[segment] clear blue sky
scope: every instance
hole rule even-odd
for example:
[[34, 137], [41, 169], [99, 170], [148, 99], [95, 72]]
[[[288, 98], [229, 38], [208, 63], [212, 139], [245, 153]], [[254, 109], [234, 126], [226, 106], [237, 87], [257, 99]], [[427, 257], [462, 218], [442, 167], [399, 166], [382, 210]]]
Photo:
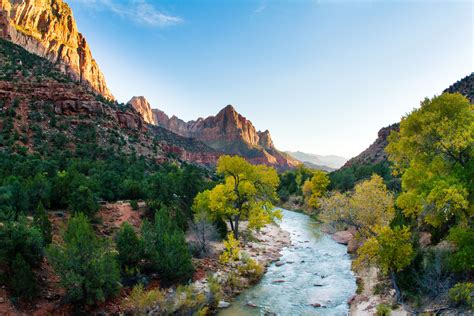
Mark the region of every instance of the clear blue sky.
[[125, 102], [135, 95], [144, 95], [154, 107], [187, 120], [213, 115], [226, 105], [231, 104], [260, 130], [269, 129], [277, 147], [283, 150], [298, 150], [320, 154], [334, 154], [351, 157], [365, 149], [375, 138], [380, 128], [395, 122], [412, 109], [426, 96], [432, 96], [473, 71], [473, 5], [471, 1], [296, 1], [207, 0], [201, 1], [105, 0], [67, 0], [72, 8], [80, 31], [85, 35], [113, 93], [119, 101]]

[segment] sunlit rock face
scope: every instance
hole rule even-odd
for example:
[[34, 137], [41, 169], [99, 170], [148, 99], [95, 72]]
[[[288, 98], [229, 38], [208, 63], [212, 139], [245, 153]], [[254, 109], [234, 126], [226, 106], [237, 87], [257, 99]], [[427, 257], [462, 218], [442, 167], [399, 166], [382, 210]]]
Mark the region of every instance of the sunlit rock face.
[[265, 164], [274, 166], [281, 170], [291, 168], [300, 163], [288, 155], [277, 150], [274, 145], [269, 131], [257, 131], [252, 122], [237, 112], [231, 104], [227, 106], [217, 113], [217, 115], [186, 122], [175, 116], [170, 117], [165, 113], [158, 109], [152, 109], [148, 101], [142, 97], [134, 97], [127, 103], [136, 109], [144, 118], [148, 123], [165, 128], [181, 136], [200, 140], [216, 150], [223, 153], [243, 156], [249, 161], [256, 164]]
[[81, 82], [94, 92], [103, 96], [108, 99], [114, 98], [107, 86], [104, 76], [92, 56], [88, 43], [81, 33], [79, 33], [70, 7], [61, 0], [2, 0], [0, 3], [1, 7], [0, 18], [0, 37], [8, 40], [23, 47], [30, 52], [48, 59], [73, 80]]

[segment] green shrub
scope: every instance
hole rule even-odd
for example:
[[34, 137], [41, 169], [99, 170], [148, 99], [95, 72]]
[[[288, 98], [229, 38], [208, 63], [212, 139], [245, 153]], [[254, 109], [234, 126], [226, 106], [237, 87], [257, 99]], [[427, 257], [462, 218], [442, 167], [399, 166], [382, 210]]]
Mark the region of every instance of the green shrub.
[[12, 264], [10, 282], [14, 295], [21, 298], [26, 299], [31, 299], [35, 297], [37, 293], [37, 289], [36, 280], [34, 275], [29, 264], [28, 264], [20, 253], [17, 253], [15, 259]]
[[244, 264], [240, 266], [239, 265], [238, 270], [240, 274], [241, 275], [247, 278], [251, 283], [255, 283], [259, 281], [263, 275], [265, 271], [264, 272], [264, 267], [255, 260], [249, 257], [247, 257], [242, 260]]
[[457, 249], [453, 254], [449, 256], [448, 263], [450, 267], [453, 271], [461, 273], [463, 272], [468, 273], [472, 271], [474, 267], [474, 228], [469, 228], [453, 227], [450, 231], [447, 239], [453, 243], [454, 243]]
[[64, 244], [60, 245], [51, 245], [48, 249], [48, 258], [55, 271], [59, 276], [61, 285], [66, 289], [69, 300], [73, 302], [92, 304], [98, 301], [104, 301], [109, 297], [117, 293], [119, 286], [120, 274], [118, 265], [114, 256], [105, 242], [97, 237], [85, 215], [80, 213], [69, 220], [67, 229], [63, 236]]
[[129, 296], [125, 299], [124, 303], [124, 307], [132, 311], [136, 315], [147, 315], [151, 308], [155, 307], [159, 307], [159, 311], [163, 313], [166, 309], [166, 294], [164, 290], [157, 289], [145, 290], [142, 284], [137, 284], [139, 285], [134, 286]]
[[139, 208], [137, 200], [132, 200], [131, 199], [130, 204], [133, 210], [138, 210]]
[[90, 218], [92, 218], [98, 210], [99, 206], [91, 189], [87, 186], [81, 185], [70, 195], [68, 203], [69, 205], [69, 209], [76, 213], [82, 212]]
[[178, 228], [173, 220], [168, 213], [167, 208], [161, 208], [155, 215], [154, 223], [145, 221], [142, 226], [142, 236], [144, 243], [144, 251], [145, 255], [149, 260], [151, 268], [160, 273], [162, 278], [168, 280], [185, 279], [191, 276], [193, 269], [190, 253], [184, 237], [184, 233]]
[[379, 316], [387, 316], [391, 315], [391, 310], [390, 306], [389, 306], [385, 304], [378, 304], [376, 308], [376, 315]]
[[142, 240], [138, 237], [133, 227], [129, 223], [125, 222], [122, 225], [116, 236], [116, 243], [118, 254], [118, 260], [123, 271], [137, 271], [138, 264], [142, 258], [143, 254], [143, 244]]
[[470, 282], [463, 282], [465, 283], [460, 283], [456, 284], [453, 288], [450, 289], [448, 295], [451, 301], [457, 305], [467, 305], [469, 308], [474, 309], [474, 284]]
[[34, 215], [34, 225], [41, 231], [44, 243], [47, 245], [51, 243], [52, 239], [52, 227], [51, 222], [50, 222], [46, 211], [42, 203], [40, 202], [37, 207], [36, 211]]

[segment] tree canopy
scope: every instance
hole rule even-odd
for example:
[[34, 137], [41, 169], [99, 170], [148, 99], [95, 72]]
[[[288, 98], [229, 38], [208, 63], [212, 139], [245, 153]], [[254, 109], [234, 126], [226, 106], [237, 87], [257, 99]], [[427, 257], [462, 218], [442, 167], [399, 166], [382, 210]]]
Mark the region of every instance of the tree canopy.
[[239, 235], [239, 221], [247, 219], [249, 222], [249, 228], [260, 228], [274, 219], [279, 216], [279, 211], [274, 209], [273, 203], [277, 198], [276, 189], [279, 183], [279, 179], [276, 172], [273, 168], [262, 165], [252, 165], [242, 158], [237, 156], [223, 156], [218, 160], [217, 173], [224, 178], [223, 183], [218, 184], [211, 190], [207, 190], [200, 193], [195, 198], [193, 207], [195, 211], [204, 210], [210, 213], [211, 216], [224, 218], [229, 221], [232, 230], [236, 239]]

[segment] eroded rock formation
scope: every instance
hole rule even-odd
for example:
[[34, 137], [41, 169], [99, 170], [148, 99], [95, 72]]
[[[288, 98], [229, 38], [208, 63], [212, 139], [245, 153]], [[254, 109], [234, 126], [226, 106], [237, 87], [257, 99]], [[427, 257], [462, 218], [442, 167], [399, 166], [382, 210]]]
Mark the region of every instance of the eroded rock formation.
[[61, 0], [0, 0], [0, 37], [10, 41], [21, 46], [30, 52], [46, 58], [54, 64], [69, 77], [86, 85], [93, 91], [109, 99], [113, 99], [113, 96], [107, 87], [104, 76], [92, 56], [88, 43], [81, 33], [79, 33], [71, 10], [68, 5]]
[[227, 154], [241, 155], [251, 162], [261, 164], [273, 165], [280, 169], [287, 169], [295, 166], [300, 163], [288, 155], [277, 150], [274, 145], [269, 131], [257, 131], [252, 122], [237, 112], [233, 106], [229, 105], [222, 109], [217, 115], [186, 122], [175, 116], [170, 117], [162, 111], [157, 109], [152, 109], [149, 103], [142, 97], [134, 97], [128, 103], [144, 116], [146, 122], [153, 115], [153, 122], [148, 122], [154, 125], [163, 127], [183, 137], [194, 138], [202, 141], [214, 149]]

